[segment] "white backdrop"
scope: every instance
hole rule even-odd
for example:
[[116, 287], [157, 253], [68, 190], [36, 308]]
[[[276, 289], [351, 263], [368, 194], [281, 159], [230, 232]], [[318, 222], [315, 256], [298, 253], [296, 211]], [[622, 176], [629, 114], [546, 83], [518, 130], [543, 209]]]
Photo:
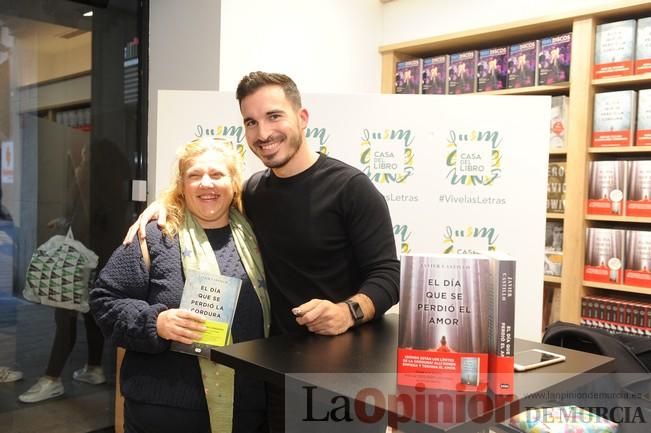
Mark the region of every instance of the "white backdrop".
[[[390, 208], [398, 252], [469, 252], [491, 249], [507, 252], [517, 258], [516, 302], [516, 337], [539, 341], [541, 336], [543, 268], [550, 98], [545, 96], [506, 96], [472, 95], [456, 96], [303, 94], [303, 104], [311, 114], [306, 135], [311, 146], [364, 171], [384, 195]], [[226, 136], [236, 143], [245, 156], [247, 175], [264, 167], [248, 152], [237, 102], [232, 92], [192, 91], [160, 91], [158, 97], [158, 121], [155, 183], [149, 187], [158, 195], [168, 184], [176, 148], [186, 142], [201, 135]]]

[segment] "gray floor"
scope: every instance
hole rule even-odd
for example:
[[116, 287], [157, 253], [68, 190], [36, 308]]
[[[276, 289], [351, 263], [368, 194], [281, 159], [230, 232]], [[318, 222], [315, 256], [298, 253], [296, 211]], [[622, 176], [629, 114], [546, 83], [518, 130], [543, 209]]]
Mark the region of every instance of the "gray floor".
[[48, 360], [54, 333], [54, 308], [29, 303], [4, 295], [0, 300], [0, 366], [7, 366], [23, 371], [24, 379], [17, 382], [0, 384], [0, 432], [5, 433], [71, 433], [108, 432], [112, 431], [114, 411], [114, 365], [115, 353], [106, 344], [103, 364], [109, 383], [102, 385], [90, 385], [72, 381], [72, 371], [85, 365], [87, 348], [85, 330], [82, 319], [78, 319], [77, 342], [62, 375], [66, 394], [57, 398], [34, 404], [26, 404], [18, 402], [17, 397], [31, 386], [44, 372]]

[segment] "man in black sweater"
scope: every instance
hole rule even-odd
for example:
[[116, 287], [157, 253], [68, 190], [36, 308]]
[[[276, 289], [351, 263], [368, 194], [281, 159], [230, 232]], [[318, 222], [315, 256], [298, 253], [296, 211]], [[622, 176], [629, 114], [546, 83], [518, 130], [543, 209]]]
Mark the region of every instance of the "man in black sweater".
[[396, 256], [390, 215], [384, 198], [361, 171], [342, 162], [310, 150], [304, 132], [310, 115], [302, 106], [299, 92], [294, 82], [286, 75], [254, 72], [242, 78], [236, 93], [244, 123], [246, 138], [250, 148], [269, 169], [252, 175], [247, 183], [243, 197], [245, 210], [257, 235], [265, 265], [272, 308], [272, 334], [284, 334], [304, 328], [319, 334], [334, 335], [342, 333], [354, 326], [380, 316], [398, 300], [399, 286], [399, 263]]

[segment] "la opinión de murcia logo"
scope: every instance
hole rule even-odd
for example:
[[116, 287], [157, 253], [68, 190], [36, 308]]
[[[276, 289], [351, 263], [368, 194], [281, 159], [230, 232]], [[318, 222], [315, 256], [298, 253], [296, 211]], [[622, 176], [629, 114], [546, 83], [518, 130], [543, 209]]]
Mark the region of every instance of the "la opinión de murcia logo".
[[374, 182], [379, 184], [396, 183], [404, 183], [414, 172], [414, 154], [412, 145], [414, 137], [410, 129], [386, 129], [382, 131], [371, 131], [364, 129], [362, 133], [361, 154], [362, 171]]
[[449, 169], [447, 176], [452, 185], [465, 185], [469, 186], [484, 185], [493, 185], [495, 180], [500, 176], [502, 170], [501, 165], [501, 148], [502, 139], [498, 131], [481, 131], [473, 130], [469, 132], [457, 132], [450, 130], [447, 145], [448, 150], [446, 164]]

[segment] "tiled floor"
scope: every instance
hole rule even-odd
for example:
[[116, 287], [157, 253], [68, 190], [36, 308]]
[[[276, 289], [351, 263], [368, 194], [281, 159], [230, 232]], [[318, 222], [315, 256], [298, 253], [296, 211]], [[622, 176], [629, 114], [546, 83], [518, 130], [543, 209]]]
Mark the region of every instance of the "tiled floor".
[[0, 432], [5, 433], [85, 433], [99, 431], [112, 431], [114, 399], [114, 365], [115, 353], [106, 345], [103, 364], [109, 383], [95, 386], [72, 381], [72, 372], [86, 363], [86, 337], [82, 319], [78, 321], [77, 342], [62, 375], [66, 394], [57, 398], [34, 404], [25, 404], [17, 401], [17, 397], [26, 390], [44, 373], [49, 355], [54, 334], [54, 310], [50, 307], [32, 304], [5, 296], [0, 298], [0, 366], [7, 366], [23, 371], [24, 379], [17, 382], [0, 384]]

